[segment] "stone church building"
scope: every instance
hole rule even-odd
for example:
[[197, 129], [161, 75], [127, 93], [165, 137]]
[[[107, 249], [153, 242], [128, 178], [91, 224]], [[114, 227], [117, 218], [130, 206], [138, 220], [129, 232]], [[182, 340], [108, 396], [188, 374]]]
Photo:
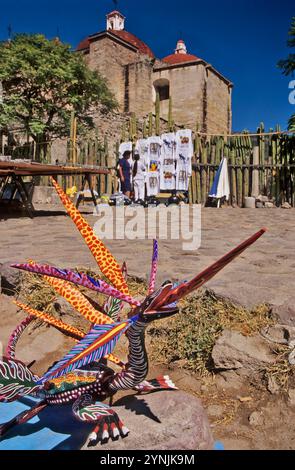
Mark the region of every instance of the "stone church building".
[[200, 130], [210, 133], [227, 133], [231, 131], [232, 116], [231, 105], [232, 83], [211, 65], [204, 60], [188, 52], [184, 40], [179, 40], [173, 53], [161, 59], [157, 58], [149, 46], [133, 34], [125, 30], [125, 17], [118, 11], [113, 11], [107, 15], [106, 30], [89, 36], [80, 42], [76, 50], [85, 55], [86, 62], [91, 69], [96, 70], [105, 77], [119, 104], [120, 111], [127, 113], [134, 112], [140, 118], [144, 117], [155, 109], [156, 93], [159, 91], [161, 115], [164, 119], [168, 119], [169, 97], [172, 97], [172, 112], [174, 121], [178, 124], [194, 128], [198, 121]]

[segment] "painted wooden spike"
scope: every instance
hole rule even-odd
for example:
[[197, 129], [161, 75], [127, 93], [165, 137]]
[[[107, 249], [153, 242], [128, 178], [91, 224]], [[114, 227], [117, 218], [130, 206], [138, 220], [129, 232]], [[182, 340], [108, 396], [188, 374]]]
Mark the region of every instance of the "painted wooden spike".
[[91, 252], [96, 260], [101, 271], [116, 288], [121, 292], [125, 294], [129, 294], [128, 286], [122, 274], [121, 269], [118, 263], [106, 246], [97, 237], [94, 233], [93, 230], [63, 191], [59, 186], [55, 180], [51, 176], [51, 180], [59, 196], [69, 215], [77, 227]]
[[[69, 336], [70, 336], [76, 340], [82, 339], [85, 335], [82, 331], [65, 323], [58, 319], [57, 319], [50, 315], [31, 308], [28, 306], [18, 301], [14, 301], [15, 304], [25, 312], [29, 313], [30, 317], [38, 318], [48, 324], [53, 326]], [[124, 367], [125, 364], [116, 356], [112, 354], [109, 354], [104, 357], [118, 366]], [[113, 323], [111, 319], [109, 323]], [[12, 357], [11, 355], [8, 357]]]

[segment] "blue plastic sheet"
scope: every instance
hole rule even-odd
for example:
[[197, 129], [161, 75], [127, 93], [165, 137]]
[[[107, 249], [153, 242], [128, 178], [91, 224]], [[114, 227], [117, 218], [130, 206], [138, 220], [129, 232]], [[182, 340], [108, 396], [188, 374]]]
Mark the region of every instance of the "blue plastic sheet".
[[[76, 450], [81, 448], [85, 443], [90, 432], [92, 431], [93, 425], [83, 423], [76, 420], [72, 413], [71, 405], [63, 405], [61, 406], [48, 406], [36, 416], [26, 423], [14, 426], [0, 440], [0, 450]], [[0, 403], [0, 424], [4, 423], [10, 420], [20, 413], [32, 407], [39, 401], [32, 398], [25, 397], [18, 401], [9, 403]]]

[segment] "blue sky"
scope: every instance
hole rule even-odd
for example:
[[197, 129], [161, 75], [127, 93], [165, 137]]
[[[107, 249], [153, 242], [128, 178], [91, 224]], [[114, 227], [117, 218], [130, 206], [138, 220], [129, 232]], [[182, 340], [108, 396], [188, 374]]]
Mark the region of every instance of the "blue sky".
[[282, 128], [286, 129], [288, 117], [295, 112], [295, 106], [288, 103], [289, 90], [288, 85], [291, 78], [284, 77], [276, 66], [278, 60], [287, 56], [290, 51], [286, 44], [291, 17], [295, 15], [294, 0], [207, 0], [206, 2], [197, 0], [118, 0], [117, 7], [114, 0], [0, 0], [0, 40], [7, 38], [8, 25], [11, 25], [13, 32], [40, 32], [49, 37], [57, 36], [57, 30], [62, 40], [76, 46], [81, 39], [89, 34], [105, 29], [105, 15], [116, 7], [127, 17], [126, 29], [144, 40], [159, 58], [173, 52], [177, 39], [181, 38], [185, 40], [188, 51], [206, 60], [234, 83], [233, 100], [233, 127], [235, 131], [246, 129], [255, 130], [260, 121], [264, 122], [267, 129], [279, 123]]

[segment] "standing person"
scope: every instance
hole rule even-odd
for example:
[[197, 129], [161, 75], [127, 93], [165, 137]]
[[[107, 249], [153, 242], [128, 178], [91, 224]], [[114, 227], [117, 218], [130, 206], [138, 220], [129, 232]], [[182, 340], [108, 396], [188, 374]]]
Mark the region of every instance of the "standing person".
[[133, 178], [134, 196], [135, 201], [140, 201], [138, 200], [144, 201], [145, 197], [145, 180], [146, 168], [144, 164], [140, 159], [140, 155], [135, 153], [134, 158], [133, 169], [132, 174]]
[[123, 155], [123, 158], [120, 159], [119, 164], [119, 171], [121, 186], [121, 190], [123, 194], [130, 198], [131, 188], [131, 166], [129, 160], [131, 156], [131, 152], [129, 151], [125, 151]]

